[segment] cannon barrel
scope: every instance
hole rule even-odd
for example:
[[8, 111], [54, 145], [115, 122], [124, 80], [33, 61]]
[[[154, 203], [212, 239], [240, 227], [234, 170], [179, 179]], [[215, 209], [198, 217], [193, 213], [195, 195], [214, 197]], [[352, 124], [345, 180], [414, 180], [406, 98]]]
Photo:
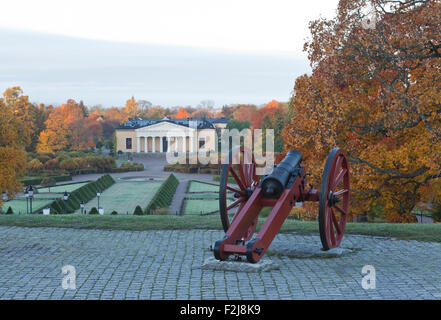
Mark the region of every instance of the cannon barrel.
[[283, 160], [276, 166], [271, 174], [265, 177], [262, 181], [261, 187], [264, 197], [271, 198], [279, 198], [282, 193], [292, 174], [301, 161], [302, 157], [301, 153], [296, 150], [290, 150], [287, 154]]

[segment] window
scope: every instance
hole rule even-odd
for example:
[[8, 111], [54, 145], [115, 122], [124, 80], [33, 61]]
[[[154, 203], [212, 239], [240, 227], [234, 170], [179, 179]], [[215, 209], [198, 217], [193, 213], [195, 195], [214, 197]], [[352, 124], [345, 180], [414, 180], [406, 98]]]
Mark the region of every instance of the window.
[[132, 149], [132, 138], [126, 138], [126, 149]]
[[203, 138], [199, 138], [199, 148], [203, 148], [205, 145], [205, 137]]

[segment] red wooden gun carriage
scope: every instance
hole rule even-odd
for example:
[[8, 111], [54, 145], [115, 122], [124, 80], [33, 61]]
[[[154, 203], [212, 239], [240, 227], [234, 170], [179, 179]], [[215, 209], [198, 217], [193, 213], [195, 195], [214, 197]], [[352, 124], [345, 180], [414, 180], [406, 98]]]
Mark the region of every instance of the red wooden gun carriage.
[[[305, 188], [306, 180], [305, 166], [301, 164], [302, 156], [298, 151], [294, 150], [289, 151], [284, 159], [276, 166], [272, 172], [261, 180], [256, 173], [256, 163], [254, 157], [249, 150], [243, 147], [237, 147], [230, 151], [228, 164], [223, 164], [219, 191], [220, 215], [225, 235], [222, 239], [217, 241], [214, 246], [214, 255], [217, 260], [226, 260], [230, 255], [245, 256], [249, 262], [254, 263], [262, 258], [296, 202], [319, 201], [319, 228], [321, 242], [325, 251], [339, 246], [344, 233], [349, 203], [349, 168], [347, 158], [343, 150], [336, 148], [331, 151], [327, 159], [323, 173], [320, 192], [312, 188]], [[259, 213], [263, 207], [272, 207], [272, 210], [256, 236], [252, 238], [255, 232]], [[227, 200], [233, 192], [235, 200], [228, 205]]]

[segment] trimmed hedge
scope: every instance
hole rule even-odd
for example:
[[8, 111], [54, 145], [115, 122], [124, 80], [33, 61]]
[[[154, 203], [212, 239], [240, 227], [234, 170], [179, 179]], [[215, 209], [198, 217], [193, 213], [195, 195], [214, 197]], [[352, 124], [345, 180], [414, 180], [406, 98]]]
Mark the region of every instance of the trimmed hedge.
[[80, 202], [83, 201], [86, 203], [95, 197], [98, 190], [103, 191], [108, 188], [116, 182], [110, 175], [107, 174], [102, 176], [98, 179], [87, 184], [71, 192], [67, 201], [60, 199], [55, 200], [51, 205], [50, 209], [58, 213], [72, 213], [80, 208]]
[[171, 173], [168, 178], [163, 182], [149, 203], [144, 211], [145, 214], [151, 214], [153, 210], [161, 208], [166, 208], [170, 205], [179, 183], [178, 179]]
[[[33, 177], [27, 177], [19, 179], [19, 183], [20, 182], [24, 185], [38, 185], [42, 183], [43, 177], [41, 176], [37, 176]], [[61, 174], [59, 175], [48, 175], [47, 178], [49, 178], [53, 179], [57, 182], [67, 181], [71, 181], [72, 180], [72, 176], [68, 174]]]
[[139, 205], [137, 206], [136, 207], [133, 214], [136, 215], [143, 215], [143, 211], [141, 207]]

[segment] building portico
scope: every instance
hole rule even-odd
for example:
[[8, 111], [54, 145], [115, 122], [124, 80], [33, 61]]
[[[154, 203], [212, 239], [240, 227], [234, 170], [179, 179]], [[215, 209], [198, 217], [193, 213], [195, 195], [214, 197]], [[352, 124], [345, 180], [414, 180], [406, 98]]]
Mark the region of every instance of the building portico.
[[216, 131], [217, 127], [211, 122], [204, 119], [171, 119], [166, 118], [159, 120], [131, 120], [116, 129], [117, 145], [117, 151], [143, 153], [187, 152], [193, 152], [215, 150], [217, 141], [216, 136]]

